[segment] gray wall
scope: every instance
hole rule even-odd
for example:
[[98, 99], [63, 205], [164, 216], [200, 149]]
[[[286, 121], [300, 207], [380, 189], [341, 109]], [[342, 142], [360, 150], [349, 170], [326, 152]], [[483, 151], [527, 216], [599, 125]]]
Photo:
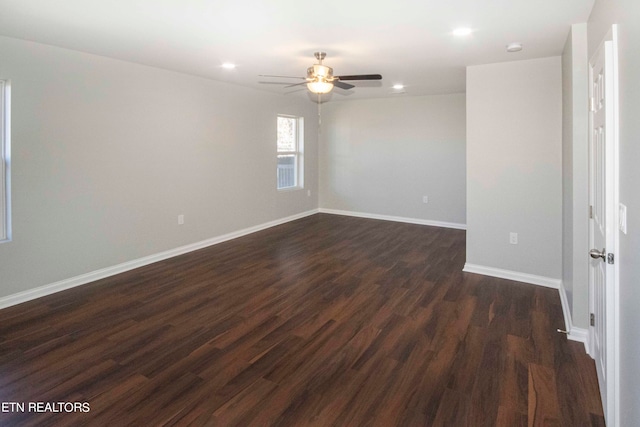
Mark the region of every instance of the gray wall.
[[[561, 279], [562, 261], [561, 239], [562, 233], [562, 159], [562, 108], [561, 57], [538, 59], [467, 67], [467, 263], [475, 265], [556, 279]], [[519, 245], [510, 245], [509, 232], [518, 232]]]
[[[444, 95], [332, 102], [322, 105], [322, 117], [320, 159], [320, 204], [322, 208], [461, 224], [465, 222], [465, 94]], [[422, 198], [428, 195], [428, 203], [424, 204]]]
[[[49, 46], [0, 37], [0, 78], [12, 79], [12, 148], [13, 242], [0, 244], [0, 298], [16, 293], [128, 261], [317, 208], [317, 106], [307, 99], [283, 96]], [[305, 115], [306, 163], [305, 183], [313, 194], [308, 198], [306, 190], [276, 192], [276, 113]], [[185, 214], [185, 225], [177, 226], [177, 215]]]
[[612, 24], [618, 24], [619, 36], [619, 79], [620, 167], [619, 171], [620, 183], [620, 202], [627, 206], [628, 224], [628, 234], [619, 234], [620, 251], [617, 257], [619, 265], [620, 281], [620, 307], [618, 312], [620, 329], [620, 402], [621, 426], [640, 426], [640, 345], [640, 190], [640, 50], [640, 3], [636, 0], [596, 0], [588, 25], [589, 58], [594, 53]]
[[589, 311], [588, 300], [588, 214], [587, 210], [588, 202], [588, 108], [587, 24], [573, 24], [566, 42], [562, 58], [563, 108], [563, 176], [563, 272], [562, 281], [571, 313], [573, 325], [586, 329], [589, 325], [588, 316]]

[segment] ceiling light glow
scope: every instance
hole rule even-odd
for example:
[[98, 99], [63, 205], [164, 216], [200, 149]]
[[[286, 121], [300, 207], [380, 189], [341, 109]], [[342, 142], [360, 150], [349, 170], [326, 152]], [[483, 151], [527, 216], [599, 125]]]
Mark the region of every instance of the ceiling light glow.
[[461, 27], [463, 28], [458, 28], [454, 30], [453, 31], [453, 35], [462, 37], [463, 36], [467, 36], [471, 34], [472, 33], [472, 29], [471, 28]]
[[333, 83], [326, 80], [322, 78], [319, 78], [314, 81], [308, 82], [307, 87], [312, 93], [319, 94], [325, 94], [330, 92], [333, 88]]
[[398, 90], [400, 90], [404, 88], [404, 85], [400, 84], [395, 84], [394, 86], [393, 84], [393, 89]]
[[522, 50], [523, 48], [522, 44], [517, 42], [515, 42], [507, 45], [506, 48], [507, 52], [517, 52]]
[[232, 63], [226, 62], [228, 63], [223, 63], [222, 66], [223, 68], [231, 70], [236, 68], [236, 65]]

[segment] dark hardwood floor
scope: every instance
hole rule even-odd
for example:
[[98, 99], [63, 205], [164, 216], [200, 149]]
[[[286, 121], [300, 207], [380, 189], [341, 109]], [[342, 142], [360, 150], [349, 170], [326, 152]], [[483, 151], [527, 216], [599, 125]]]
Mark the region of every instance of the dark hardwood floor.
[[[564, 325], [558, 292], [551, 289], [461, 272], [465, 256], [465, 231], [320, 214], [0, 311], [0, 402], [25, 402], [25, 412], [0, 412], [0, 425], [43, 426], [52, 425], [145, 426], [149, 425], [330, 426], [577, 426], [604, 425], [594, 364], [580, 345], [555, 332]], [[28, 412], [28, 402], [89, 402], [90, 411], [66, 413]]]

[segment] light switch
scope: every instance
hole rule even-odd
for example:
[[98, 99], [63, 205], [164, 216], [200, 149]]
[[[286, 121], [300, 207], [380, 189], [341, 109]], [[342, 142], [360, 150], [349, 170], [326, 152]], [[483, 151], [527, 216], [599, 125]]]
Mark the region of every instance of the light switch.
[[619, 229], [625, 234], [627, 234], [627, 206], [621, 203], [619, 205]]

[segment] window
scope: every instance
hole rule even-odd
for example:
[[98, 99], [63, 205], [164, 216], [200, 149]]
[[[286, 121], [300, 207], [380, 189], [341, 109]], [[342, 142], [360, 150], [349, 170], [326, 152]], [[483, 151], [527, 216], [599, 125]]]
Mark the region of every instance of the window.
[[303, 118], [290, 116], [278, 115], [277, 120], [277, 188], [279, 189], [303, 188]]
[[10, 169], [10, 157], [9, 134], [10, 120], [9, 116], [10, 96], [9, 86], [8, 82], [4, 80], [0, 80], [0, 242], [5, 241], [10, 239], [9, 179]]

